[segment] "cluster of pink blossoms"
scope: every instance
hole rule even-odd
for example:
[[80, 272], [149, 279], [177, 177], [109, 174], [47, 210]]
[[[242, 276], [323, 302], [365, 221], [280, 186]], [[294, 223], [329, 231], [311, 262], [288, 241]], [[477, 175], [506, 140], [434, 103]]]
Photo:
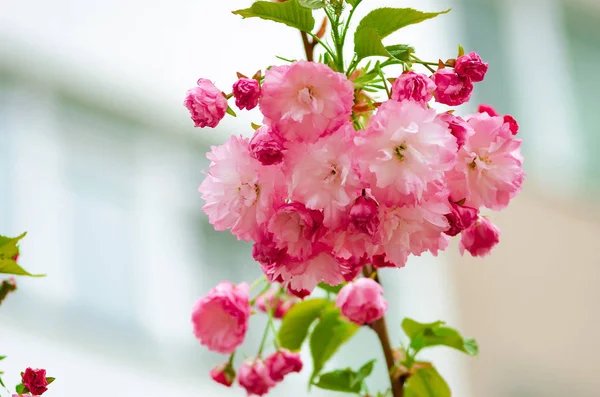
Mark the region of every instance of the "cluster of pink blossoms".
[[403, 267], [409, 256], [430, 252], [435, 255], [447, 247], [450, 237], [461, 234], [460, 248], [476, 256], [486, 255], [498, 241], [498, 230], [478, 212], [482, 208], [501, 210], [520, 190], [524, 176], [519, 139], [514, 137], [519, 127], [511, 116], [500, 117], [490, 106], [464, 119], [451, 113], [438, 113], [427, 104], [433, 98], [445, 104], [459, 104], [469, 100], [473, 82], [482, 81], [488, 66], [473, 52], [457, 59], [455, 69], [441, 68], [432, 77], [409, 71], [396, 79], [392, 87], [391, 99], [381, 104], [364, 129], [356, 129], [351, 117], [354, 104], [354, 84], [345, 76], [322, 64], [302, 61], [269, 69], [261, 85], [236, 82], [236, 102], [250, 107], [257, 102], [264, 117], [263, 124], [250, 140], [236, 135], [209, 153], [210, 169], [199, 190], [206, 202], [204, 210], [216, 230], [230, 230], [238, 239], [254, 242], [253, 255], [271, 282], [279, 282], [299, 297], [307, 296], [320, 282], [334, 285], [353, 280], [367, 262], [377, 267]]

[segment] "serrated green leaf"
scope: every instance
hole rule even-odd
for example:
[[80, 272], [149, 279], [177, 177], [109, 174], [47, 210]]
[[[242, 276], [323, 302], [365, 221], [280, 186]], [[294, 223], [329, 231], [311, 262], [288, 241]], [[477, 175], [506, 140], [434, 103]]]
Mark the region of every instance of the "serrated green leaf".
[[342, 289], [345, 284], [341, 284], [336, 286], [331, 286], [328, 284], [324, 283], [320, 283], [319, 285], [318, 283], [318, 287], [323, 290], [330, 293], [336, 294]]
[[56, 378], [52, 377], [46, 377], [47, 384], [50, 384], [56, 380]]
[[282, 3], [276, 3], [269, 1], [256, 1], [250, 8], [233, 11], [233, 13], [241, 16], [247, 18], [257, 17], [265, 20], [269, 20], [285, 24], [289, 26], [307, 32], [311, 32], [314, 28], [315, 22], [311, 10], [300, 5], [297, 0], [289, 0]]
[[311, 9], [317, 9], [324, 8], [325, 6], [325, 1], [323, 0], [298, 0], [299, 4], [303, 7]]
[[278, 335], [278, 339], [281, 346], [291, 351], [299, 351], [308, 334], [310, 326], [320, 315], [324, 308], [328, 305], [333, 305], [328, 300], [319, 298], [320, 299], [313, 299], [305, 300], [294, 305], [285, 315], [282, 320]]
[[358, 329], [358, 325], [350, 322], [341, 315], [338, 308], [329, 308], [323, 311], [320, 321], [317, 324], [312, 332], [310, 339], [310, 347], [313, 360], [313, 372], [311, 376], [311, 381], [320, 373], [326, 363], [340, 347], [354, 335]]
[[318, 381], [313, 383], [316, 386], [322, 389], [334, 391], [358, 394], [363, 390], [364, 381], [371, 373], [376, 360], [371, 360], [363, 365], [358, 371], [354, 371], [349, 368], [341, 370], [337, 370], [320, 375]]
[[350, 4], [353, 8], [357, 6], [362, 0], [346, 0], [346, 3]]
[[471, 338], [465, 338], [456, 330], [450, 327], [444, 326], [444, 322], [440, 321], [432, 323], [420, 323], [408, 318], [402, 322], [402, 327], [411, 340], [410, 347], [417, 352], [426, 347], [439, 346], [445, 346], [453, 348], [473, 356], [478, 355], [478, 346], [476, 341]]
[[425, 20], [433, 18], [441, 14], [449, 12], [450, 10], [439, 12], [423, 12], [415, 10], [411, 8], [381, 8], [372, 11], [363, 18], [359, 24], [355, 33], [355, 52], [360, 60], [369, 56], [380, 56], [389, 57], [390, 55], [381, 41], [394, 32], [404, 27], [421, 22]]
[[408, 62], [410, 59], [410, 55], [414, 52], [414, 48], [408, 45], [402, 44], [387, 46], [385, 48], [388, 53], [394, 58], [402, 62]]
[[372, 373], [376, 360], [371, 360], [363, 365], [357, 372], [353, 384], [359, 383], [360, 384]]
[[434, 367], [421, 368], [414, 374], [409, 377], [404, 389], [405, 393], [404, 392], [405, 397], [451, 397], [451, 392], [449, 387], [445, 381]]
[[21, 239], [25, 237], [27, 233], [26, 232], [18, 236], [13, 238], [4, 236], [0, 236], [0, 259], [11, 259], [15, 257], [19, 252], [18, 243]]

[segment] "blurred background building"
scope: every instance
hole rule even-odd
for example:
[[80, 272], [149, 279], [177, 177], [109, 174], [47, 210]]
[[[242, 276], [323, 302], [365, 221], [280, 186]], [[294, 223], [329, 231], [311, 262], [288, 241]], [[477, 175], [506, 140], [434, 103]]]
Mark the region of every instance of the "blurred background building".
[[[173, 2], [141, 1], [1, 0], [0, 11], [0, 233], [14, 235], [27, 230], [21, 262], [30, 270], [50, 274], [46, 279], [20, 279], [21, 292], [10, 297], [0, 310], [0, 353], [8, 355], [0, 369], [16, 375], [28, 365], [44, 367], [58, 379], [47, 396], [73, 397], [136, 394], [152, 397], [174, 394], [240, 396], [243, 391], [222, 389], [208, 379], [207, 370], [223, 359], [202, 349], [192, 337], [189, 314], [193, 301], [222, 279], [249, 280], [260, 274], [247, 245], [224, 233], [215, 233], [201, 211], [202, 202], [196, 190], [208, 165], [204, 155], [211, 144], [221, 144], [229, 134], [250, 134], [249, 122], [260, 122], [255, 112], [225, 119], [217, 130], [195, 130], [182, 103], [184, 93], [200, 77], [210, 78], [225, 91], [234, 82], [236, 70], [248, 75], [276, 61], [275, 54], [290, 58], [303, 57], [298, 33], [281, 25], [255, 20], [243, 21], [228, 11], [249, 6], [250, 1], [181, 0]], [[364, 10], [379, 6], [409, 6], [429, 11], [453, 7], [453, 13], [399, 32], [389, 41], [414, 43], [421, 59], [454, 58], [459, 41], [468, 50], [477, 50], [491, 65], [486, 81], [476, 86], [476, 101], [495, 105], [500, 112], [513, 114], [520, 121], [528, 176], [525, 191], [506, 211], [493, 217], [503, 230], [503, 239], [493, 256], [482, 261], [459, 257], [455, 246], [445, 256], [416, 258], [404, 269], [384, 274], [386, 281], [397, 286], [391, 296], [391, 333], [396, 342], [402, 335], [397, 325], [405, 315], [424, 321], [443, 319], [481, 341], [481, 357], [471, 360], [453, 352], [432, 352], [457, 397], [509, 397], [599, 396], [600, 384], [596, 371], [600, 347], [595, 338], [600, 319], [595, 303], [599, 301], [600, 255], [595, 245], [600, 243], [600, 137], [597, 93], [600, 89], [600, 3], [596, 0], [430, 0], [424, 1], [364, 0]], [[376, 338], [363, 329], [351, 348], [342, 348], [336, 362], [358, 366], [368, 353], [380, 358]], [[305, 396], [304, 376], [294, 376], [273, 391], [274, 395]], [[253, 325], [246, 354], [251, 355], [262, 327]], [[386, 384], [380, 367], [373, 388]], [[8, 384], [18, 384], [18, 378], [7, 376]]]

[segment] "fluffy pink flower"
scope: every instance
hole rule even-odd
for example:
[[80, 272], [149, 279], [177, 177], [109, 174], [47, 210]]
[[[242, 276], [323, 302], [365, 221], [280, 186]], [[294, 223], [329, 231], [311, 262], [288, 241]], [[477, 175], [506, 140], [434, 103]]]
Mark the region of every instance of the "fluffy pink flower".
[[505, 209], [511, 199], [520, 191], [525, 174], [522, 168], [523, 157], [520, 152], [521, 140], [513, 137], [509, 128], [509, 124], [504, 122], [503, 117], [491, 117], [486, 113], [478, 113], [467, 120], [475, 132], [458, 152], [458, 161], [455, 170], [448, 173], [448, 186], [450, 187], [452, 200], [456, 202], [466, 198], [465, 205], [476, 208], [483, 206], [495, 210]]
[[380, 223], [378, 205], [375, 199], [365, 194], [358, 197], [354, 202], [350, 209], [348, 217], [351, 225], [354, 229], [373, 237], [378, 232]]
[[322, 227], [323, 217], [322, 212], [309, 209], [300, 203], [293, 202], [281, 206], [270, 219], [268, 225], [268, 230], [272, 235], [277, 247], [281, 249], [285, 248], [290, 256], [297, 258], [303, 259], [312, 255], [313, 251], [313, 247], [324, 231]]
[[236, 375], [235, 371], [229, 362], [225, 362], [227, 363], [220, 364], [215, 367], [210, 371], [210, 375], [213, 380], [225, 386], [230, 387], [235, 379]]
[[500, 230], [490, 221], [484, 217], [480, 217], [472, 226], [461, 233], [461, 239], [459, 245], [459, 249], [462, 255], [466, 249], [472, 256], [480, 257], [489, 254], [494, 247], [499, 243]]
[[284, 138], [289, 141], [295, 141], [314, 142], [321, 136], [332, 132], [349, 119], [354, 101], [354, 90], [353, 85], [344, 74], [335, 72], [324, 64], [311, 62], [299, 61], [287, 66], [273, 67], [266, 72], [263, 88], [263, 95], [260, 102], [260, 109], [266, 118], [277, 125], [279, 131]]
[[443, 68], [435, 72], [432, 77], [436, 87], [434, 95], [437, 102], [451, 106], [457, 106], [463, 104], [469, 100], [473, 90], [473, 84], [469, 77], [460, 77], [454, 70], [447, 68]]
[[272, 131], [272, 129], [267, 126], [263, 126], [255, 131], [254, 135], [249, 142], [252, 155], [264, 165], [272, 165], [281, 163], [283, 156], [283, 143], [281, 137]]
[[303, 364], [299, 353], [293, 353], [286, 349], [281, 349], [272, 354], [265, 359], [265, 364], [269, 371], [271, 379], [277, 382], [281, 382], [287, 374], [294, 372], [299, 372], [302, 370]]
[[206, 155], [211, 162], [209, 172], [199, 189], [203, 198], [206, 202], [203, 208], [215, 230], [220, 231], [228, 229], [240, 239], [247, 241], [259, 235], [259, 226], [268, 220], [272, 214], [275, 207], [284, 201], [286, 190], [284, 177], [279, 167], [269, 166], [264, 166], [250, 154], [248, 140], [233, 135], [223, 146], [212, 147], [212, 151]]
[[503, 119], [504, 119], [504, 122], [509, 124], [509, 128], [513, 136], [517, 134], [519, 130], [519, 126], [516, 120], [510, 115], [505, 115]]
[[491, 105], [481, 104], [478, 108], [478, 113], [486, 113], [490, 116], [495, 117], [493, 116], [498, 116], [499, 114]]
[[465, 120], [458, 116], [456, 116], [450, 113], [443, 113], [438, 115], [439, 119], [447, 123], [451, 133], [457, 140], [458, 150], [462, 147], [470, 135], [474, 133], [473, 129], [470, 126]]
[[249, 285], [245, 282], [236, 286], [229, 282], [221, 282], [204, 297], [198, 300], [194, 306], [191, 319], [194, 327], [194, 332], [201, 344], [206, 346], [209, 350], [224, 354], [232, 353], [244, 340], [248, 327], [248, 322], [251, 310], [249, 299]]
[[368, 324], [383, 317], [388, 308], [388, 303], [383, 296], [383, 288], [375, 281], [369, 278], [360, 278], [355, 281], [347, 284], [339, 291], [336, 301], [336, 306], [340, 308], [342, 314], [350, 320], [358, 324]]
[[261, 94], [261, 90], [259, 82], [255, 79], [241, 78], [233, 85], [233, 93], [236, 100], [236, 106], [240, 109], [244, 109], [251, 110], [257, 106]]
[[192, 88], [187, 92], [184, 104], [189, 110], [196, 127], [202, 128], [207, 127], [215, 128], [224, 117], [228, 107], [227, 99], [223, 95], [221, 91], [209, 80], [205, 79], [198, 79], [197, 86]]
[[455, 66], [455, 71], [458, 75], [462, 77], [466, 77], [470, 78], [472, 82], [480, 82], [484, 80], [486, 73], [488, 69], [488, 63], [483, 62], [480, 56], [476, 52], [472, 52], [456, 59]]
[[410, 100], [422, 103], [425, 103], [431, 100], [434, 91], [436, 87], [435, 83], [430, 78], [423, 74], [417, 73], [411, 71], [403, 74], [395, 80], [392, 86], [392, 95], [391, 99], [398, 101]]
[[312, 144], [295, 144], [286, 155], [285, 161], [288, 166], [291, 180], [290, 191], [293, 199], [303, 203], [310, 209], [322, 209], [324, 214], [324, 222], [326, 226], [331, 227], [337, 224], [354, 197], [354, 193], [362, 187], [352, 155], [353, 145], [352, 139], [349, 135], [348, 128], [354, 131], [350, 123], [334, 134], [324, 137]]
[[324, 248], [316, 250], [320, 252], [308, 260], [296, 262], [288, 262], [274, 268], [272, 277], [276, 279], [281, 279], [285, 286], [286, 284], [290, 291], [301, 298], [309, 294], [319, 283], [324, 282], [330, 285], [335, 286], [343, 282], [343, 265], [330, 253], [330, 249]]
[[248, 395], [254, 395], [261, 396], [267, 393], [276, 383], [270, 376], [268, 367], [265, 364], [259, 357], [253, 360], [246, 360], [241, 366], [238, 372], [238, 383], [247, 391]]
[[259, 296], [256, 300], [256, 308], [263, 312], [268, 313], [271, 309], [273, 317], [278, 319], [283, 318], [288, 311], [299, 301], [297, 297], [290, 295], [286, 290], [279, 291], [279, 287], [275, 289], [271, 288], [265, 293]]
[[386, 101], [371, 120], [366, 133], [355, 138], [357, 151], [366, 180], [370, 180], [371, 188], [376, 198], [388, 204], [394, 204], [405, 200], [407, 195], [419, 201], [428, 183], [442, 178], [446, 170], [454, 168], [457, 149], [456, 138], [450, 133], [446, 123], [437, 118], [435, 110], [425, 108], [415, 102], [409, 101], [402, 102]]
[[450, 236], [456, 236], [464, 230], [468, 228], [477, 220], [479, 212], [478, 209], [470, 207], [464, 206], [459, 205], [451, 201], [451, 212], [445, 215], [449, 223], [450, 229], [444, 232]]

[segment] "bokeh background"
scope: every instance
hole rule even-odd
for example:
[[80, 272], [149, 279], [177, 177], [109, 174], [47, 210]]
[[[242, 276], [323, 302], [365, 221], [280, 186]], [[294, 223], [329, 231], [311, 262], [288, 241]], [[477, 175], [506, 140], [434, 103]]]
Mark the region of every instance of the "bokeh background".
[[[229, 11], [250, 6], [251, 0], [177, 0], [168, 2], [153, 0], [0, 0], [0, 232], [9, 235], [30, 232], [22, 244], [22, 264], [32, 271], [49, 273], [46, 279], [19, 279], [20, 292], [9, 297], [0, 311], [0, 353], [10, 356], [0, 364], [9, 386], [18, 383], [18, 373], [27, 366], [44, 367], [57, 379], [47, 397], [129, 395], [243, 396], [242, 389], [225, 389], [210, 382], [207, 370], [224, 359], [205, 350], [193, 338], [188, 316], [193, 302], [221, 279], [251, 280], [260, 273], [250, 256], [249, 246], [224, 233], [215, 233], [201, 211], [202, 201], [197, 191], [207, 165], [204, 152], [231, 134], [251, 134], [250, 121], [260, 122], [258, 113], [241, 113], [237, 119], [228, 118], [215, 130], [195, 130], [182, 103], [185, 92], [200, 77], [211, 78], [222, 90], [229, 90], [237, 70], [248, 75], [277, 61], [274, 55], [300, 59], [303, 54], [298, 33], [282, 25], [258, 20], [242, 20]], [[383, 274], [391, 307], [389, 321], [394, 342], [401, 341], [400, 320], [406, 315], [425, 322], [442, 319], [480, 341], [481, 355], [475, 360], [444, 349], [429, 352], [458, 397], [590, 397], [600, 395], [599, 359], [600, 295], [600, 131], [600, 0], [363, 0], [362, 13], [377, 6], [410, 6], [430, 12], [452, 7], [454, 12], [397, 33], [388, 42], [414, 44], [421, 59], [454, 58], [457, 43], [480, 53], [491, 65], [486, 81], [476, 86], [474, 101], [459, 112], [473, 112], [477, 103], [489, 103], [519, 119], [528, 175], [523, 193], [503, 212], [492, 217], [503, 230], [502, 241], [491, 257], [481, 260], [459, 257], [455, 244], [441, 257], [425, 256], [411, 260], [406, 268]], [[364, 329], [352, 343], [343, 347], [329, 367], [357, 366], [368, 359], [382, 357], [375, 335]], [[275, 389], [271, 395], [306, 396], [306, 375], [294, 375]], [[262, 319], [256, 318], [244, 353], [252, 355], [262, 330]], [[373, 390], [387, 387], [382, 363], [370, 383]]]

